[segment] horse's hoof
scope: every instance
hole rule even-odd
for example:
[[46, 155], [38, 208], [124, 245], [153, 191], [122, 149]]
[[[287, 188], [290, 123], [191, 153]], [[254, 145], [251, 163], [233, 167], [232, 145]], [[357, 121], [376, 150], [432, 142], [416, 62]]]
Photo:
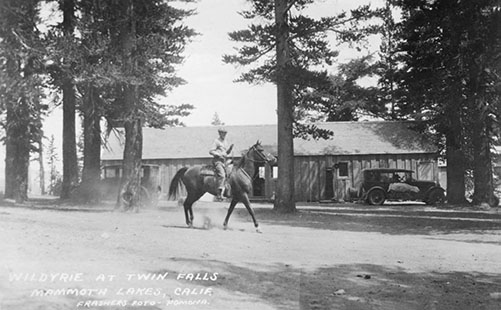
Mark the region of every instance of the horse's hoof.
[[257, 234], [258, 233], [262, 233], [261, 229], [258, 227], [256, 229]]
[[227, 225], [223, 225], [223, 230], [227, 230], [228, 228], [228, 226]]

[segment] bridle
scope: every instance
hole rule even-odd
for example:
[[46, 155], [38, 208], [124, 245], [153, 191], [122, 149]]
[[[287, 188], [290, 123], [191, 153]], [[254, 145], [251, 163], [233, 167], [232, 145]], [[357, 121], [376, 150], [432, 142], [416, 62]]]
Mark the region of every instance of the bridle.
[[[256, 148], [256, 145], [253, 145], [245, 154], [244, 156], [245, 160], [248, 160], [255, 163], [268, 163], [269, 161], [264, 154]], [[259, 155], [260, 159], [258, 160], [256, 160], [252, 158], [248, 155], [251, 151], [253, 151]], [[252, 178], [244, 169], [240, 170], [250, 179], [253, 181], [256, 179], [257, 175], [257, 172]]]
[[[245, 155], [246, 159], [247, 160], [258, 163], [268, 163], [269, 161], [266, 157], [261, 151], [257, 150], [256, 145], [253, 145], [248, 151]], [[256, 160], [248, 156], [248, 155], [252, 150], [259, 155], [260, 159], [261, 160]]]

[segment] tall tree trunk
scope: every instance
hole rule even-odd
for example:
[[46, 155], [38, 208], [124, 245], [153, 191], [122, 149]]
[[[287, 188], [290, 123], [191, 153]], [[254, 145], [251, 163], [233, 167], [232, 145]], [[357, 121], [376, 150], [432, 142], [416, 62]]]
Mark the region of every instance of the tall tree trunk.
[[478, 205], [485, 203], [492, 207], [497, 207], [499, 203], [498, 199], [494, 194], [493, 172], [490, 145], [490, 140], [489, 129], [485, 118], [482, 122], [480, 120], [474, 124], [473, 135], [474, 133], [473, 146], [473, 158], [474, 164], [473, 168], [474, 186], [474, 192], [472, 202], [473, 204]]
[[294, 168], [293, 127], [293, 108], [294, 110], [292, 91], [292, 86], [289, 78], [291, 61], [289, 46], [289, 31], [287, 23], [288, 5], [286, 0], [275, 0], [275, 20], [277, 27], [277, 45], [276, 49], [277, 59], [277, 75], [276, 79], [277, 87], [277, 112], [278, 120], [277, 124], [278, 144], [278, 181], [274, 205], [274, 209], [280, 212], [293, 212], [296, 210], [294, 190], [295, 181]]
[[28, 128], [29, 124], [27, 124], [19, 129], [22, 130], [22, 135], [17, 140], [17, 154], [15, 160], [14, 160], [15, 178], [14, 198], [16, 202], [21, 203], [28, 199], [28, 175], [29, 171], [30, 151], [30, 142]]
[[142, 145], [143, 141], [142, 130], [142, 122], [139, 118], [132, 120], [126, 120], [124, 125], [125, 133], [124, 162], [123, 160], [123, 173], [118, 200], [117, 207], [124, 209], [137, 209], [139, 205], [140, 195], [140, 182], [142, 155]]
[[449, 109], [447, 114], [449, 123], [448, 126], [448, 130], [445, 135], [446, 137], [446, 149], [447, 171], [447, 201], [451, 204], [462, 204], [466, 203], [465, 194], [465, 158], [462, 146], [463, 145], [461, 137], [462, 136], [460, 112], [459, 107], [460, 105], [456, 103], [456, 105], [453, 104]]
[[45, 189], [46, 191], [45, 184], [45, 177], [44, 162], [44, 158], [43, 154], [44, 150], [43, 144], [41, 140], [43, 139], [41, 137], [39, 143], [38, 141], [39, 147], [39, 173], [40, 181], [39, 183], [40, 187], [40, 191], [41, 195], [45, 195], [46, 194]]
[[[14, 190], [15, 186], [14, 181], [16, 177], [15, 176], [14, 162], [16, 155], [16, 142], [15, 138], [10, 135], [14, 135], [13, 134], [11, 126], [15, 113], [13, 109], [14, 103], [10, 102], [6, 102], [6, 122], [5, 129], [6, 133], [5, 142], [6, 147], [5, 164], [5, 188], [4, 197], [8, 199], [14, 199]], [[8, 58], [7, 63], [8, 72], [12, 74], [12, 75], [17, 74], [17, 69], [16, 62]]]
[[[491, 152], [491, 127], [489, 115], [490, 108], [488, 108], [485, 96], [486, 92], [484, 75], [486, 63], [483, 57], [475, 57], [475, 55], [470, 55], [469, 64], [469, 81], [468, 85], [469, 91], [469, 107], [471, 112], [472, 124], [471, 137], [473, 152], [473, 167], [474, 189], [472, 200], [473, 205], [478, 205], [486, 203], [493, 208], [498, 206], [499, 200], [494, 193], [494, 187], [492, 163]], [[478, 37], [474, 30], [472, 37]]]
[[60, 198], [65, 199], [71, 198], [70, 197], [71, 190], [75, 187], [78, 182], [78, 165], [76, 149], [75, 122], [75, 91], [73, 83], [70, 79], [66, 79], [63, 83], [63, 147], [63, 178]]
[[[137, 209], [139, 206], [141, 162], [142, 160], [142, 121], [138, 113], [138, 87], [129, 83], [124, 83], [122, 90], [122, 99], [124, 106], [124, 111], [125, 145], [124, 149], [123, 172], [119, 194], [117, 198], [117, 208]], [[136, 42], [136, 22], [134, 12], [134, 0], [122, 1], [120, 15], [124, 19], [120, 28], [120, 43], [125, 74], [130, 77], [136, 69], [136, 63], [133, 56]]]
[[473, 167], [474, 189], [472, 200], [473, 205], [479, 205], [485, 203], [492, 207], [498, 207], [499, 200], [494, 193], [494, 187], [492, 163], [491, 152], [491, 126], [489, 116], [489, 109], [486, 102], [485, 95], [487, 91], [484, 87], [483, 72], [485, 72], [484, 63], [480, 62], [481, 56], [480, 59], [471, 58], [469, 68], [470, 73], [469, 90], [469, 105], [472, 117], [471, 131], [473, 150]]
[[[5, 151], [6, 149], [5, 162], [5, 183], [4, 198], [10, 199], [14, 199], [14, 182], [15, 178], [14, 169], [14, 161], [16, 154], [15, 144], [13, 139], [8, 136], [8, 130], [6, 133], [5, 146], [6, 144]], [[12, 113], [9, 108], [7, 111], [7, 121], [13, 116], [8, 115]]]
[[[28, 175], [31, 143], [30, 136], [30, 102], [29, 93], [25, 93], [19, 98], [11, 98], [6, 101], [5, 137], [6, 141], [6, 176], [5, 180], [6, 184], [5, 193], [5, 197], [13, 199], [17, 202], [21, 203], [28, 199], [27, 193], [28, 189]], [[8, 58], [7, 63], [7, 71], [17, 75], [19, 72], [23, 71], [24, 75], [22, 79], [30, 86], [29, 79], [32, 78], [33, 69], [28, 61], [24, 62], [24, 67], [22, 70], [20, 64]]]
[[29, 112], [22, 109], [25, 104], [21, 103], [16, 103], [7, 107], [6, 130], [6, 190], [5, 197], [15, 199], [16, 202], [21, 203], [28, 199], [27, 193], [28, 185], [28, 175], [30, 152], [30, 147], [29, 124], [25, 122], [29, 119], [22, 116]]
[[85, 92], [82, 109], [83, 113], [83, 123], [84, 145], [82, 179], [78, 193], [78, 197], [74, 197], [84, 203], [96, 203], [101, 199], [100, 186], [100, 169], [101, 159], [100, 155], [101, 147], [101, 129], [100, 124], [101, 116], [99, 110], [96, 90], [92, 85], [87, 85]]
[[[66, 71], [63, 81], [62, 89], [63, 93], [63, 178], [60, 198], [65, 199], [70, 197], [71, 190], [75, 187], [78, 181], [78, 165], [76, 147], [75, 116], [75, 90], [73, 80], [70, 73]], [[75, 4], [74, 0], [60, 0], [63, 13], [63, 21], [62, 26], [66, 42], [71, 42], [74, 30], [74, 22]]]

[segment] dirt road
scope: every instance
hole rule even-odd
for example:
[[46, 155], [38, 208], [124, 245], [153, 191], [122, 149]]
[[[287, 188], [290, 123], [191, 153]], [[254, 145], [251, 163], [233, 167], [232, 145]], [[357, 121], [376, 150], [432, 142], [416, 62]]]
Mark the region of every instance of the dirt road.
[[21, 309], [141, 309], [428, 309], [501, 309], [501, 214], [496, 211], [480, 212], [434, 209], [419, 205], [391, 206], [376, 209], [365, 206], [345, 204], [300, 207], [298, 213], [291, 215], [278, 215], [273, 212], [270, 205], [255, 205], [263, 234], [256, 233], [245, 209], [239, 205], [230, 220], [230, 229], [225, 231], [221, 226], [228, 204], [199, 202], [195, 209], [195, 229], [185, 228], [183, 211], [173, 203], [156, 210], [144, 210], [139, 213], [110, 212], [103, 208], [89, 210], [44, 206], [0, 208], [0, 310]]

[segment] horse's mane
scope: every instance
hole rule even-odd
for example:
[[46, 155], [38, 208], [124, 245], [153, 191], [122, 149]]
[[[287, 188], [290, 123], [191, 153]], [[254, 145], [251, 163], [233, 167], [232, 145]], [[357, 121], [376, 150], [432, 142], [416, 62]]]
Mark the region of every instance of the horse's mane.
[[247, 154], [249, 154], [253, 148], [254, 146], [253, 144], [247, 151], [243, 152], [241, 158], [236, 166], [238, 168], [243, 168], [245, 166], [247, 158]]
[[242, 155], [236, 166], [238, 168], [243, 168], [245, 166], [246, 160], [246, 155], [249, 153], [250, 149], [249, 147], [249, 150], [246, 151], [242, 153]]

